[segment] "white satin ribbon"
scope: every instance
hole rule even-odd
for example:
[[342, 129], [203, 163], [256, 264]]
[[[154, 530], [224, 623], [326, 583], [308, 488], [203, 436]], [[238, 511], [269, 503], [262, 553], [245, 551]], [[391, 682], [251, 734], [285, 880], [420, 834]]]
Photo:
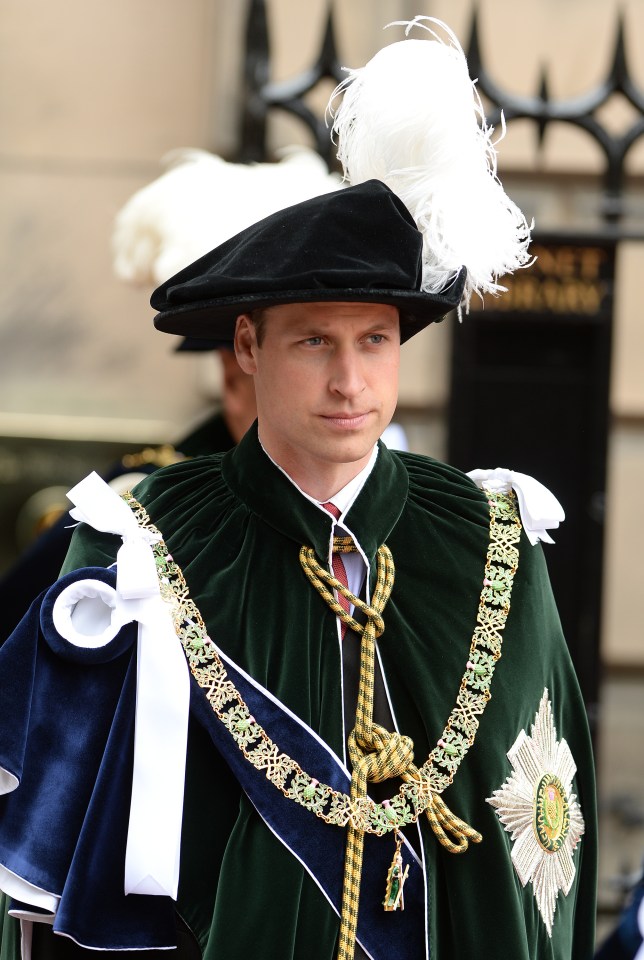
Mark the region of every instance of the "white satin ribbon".
[[553, 494], [542, 484], [530, 476], [503, 468], [489, 470], [478, 469], [468, 472], [469, 476], [480, 489], [488, 489], [493, 492], [508, 492], [511, 488], [516, 492], [522, 525], [532, 545], [536, 544], [539, 540], [549, 543], [555, 543], [546, 530], [556, 529], [565, 518], [564, 510]]
[[644, 897], [640, 902], [637, 915], [637, 920], [639, 933], [643, 937], [643, 941], [636, 954], [634, 960], [644, 960]]
[[[128, 506], [96, 473], [92, 473], [67, 494], [76, 507], [70, 514], [100, 531], [120, 535], [124, 542], [117, 555], [117, 584], [111, 616], [115, 634], [123, 623], [138, 620], [137, 683], [133, 779], [125, 865], [124, 893], [177, 896], [189, 705], [189, 673], [179, 640], [175, 632], [170, 608], [161, 598], [151, 544], [161, 538], [140, 528]], [[70, 615], [69, 642], [78, 642], [80, 617]], [[97, 637], [89, 623], [82, 631], [96, 644]], [[95, 628], [103, 640], [109, 631]], [[96, 586], [88, 597], [96, 598]]]

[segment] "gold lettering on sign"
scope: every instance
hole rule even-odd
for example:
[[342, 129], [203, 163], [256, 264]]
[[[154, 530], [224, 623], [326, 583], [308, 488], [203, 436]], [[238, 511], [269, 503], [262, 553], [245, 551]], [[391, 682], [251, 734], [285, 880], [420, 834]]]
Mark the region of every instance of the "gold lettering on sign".
[[[608, 252], [600, 247], [586, 247], [569, 245], [551, 246], [536, 244], [530, 249], [536, 259], [530, 267], [499, 280], [507, 291], [498, 297], [489, 294], [484, 297], [483, 305], [485, 309], [497, 312], [524, 312], [566, 314], [592, 316], [600, 312], [608, 287], [604, 273]], [[482, 309], [481, 305], [472, 301], [472, 309]]]

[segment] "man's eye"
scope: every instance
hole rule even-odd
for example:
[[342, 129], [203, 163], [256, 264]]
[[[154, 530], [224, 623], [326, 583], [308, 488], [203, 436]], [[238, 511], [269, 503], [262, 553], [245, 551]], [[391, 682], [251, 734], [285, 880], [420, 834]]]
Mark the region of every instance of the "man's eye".
[[317, 336], [315, 337], [306, 338], [305, 343], [308, 345], [316, 346], [322, 343], [322, 337]]
[[374, 334], [370, 335], [368, 339], [370, 343], [378, 344], [384, 341], [384, 335], [380, 334]]

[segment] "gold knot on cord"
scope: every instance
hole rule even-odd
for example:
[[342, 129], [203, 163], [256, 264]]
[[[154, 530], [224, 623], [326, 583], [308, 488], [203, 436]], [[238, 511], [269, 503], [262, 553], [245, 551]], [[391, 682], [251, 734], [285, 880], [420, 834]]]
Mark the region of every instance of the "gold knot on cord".
[[[413, 742], [409, 737], [387, 730], [373, 721], [375, 641], [385, 630], [382, 613], [394, 587], [395, 568], [391, 550], [384, 544], [378, 548], [376, 578], [371, 604], [367, 604], [355, 595], [318, 562], [313, 548], [304, 546], [300, 550], [300, 563], [309, 581], [335, 614], [361, 638], [359, 686], [355, 727], [348, 737], [348, 747], [352, 766], [351, 799], [367, 797], [367, 784], [397, 777], [409, 782], [423, 782], [420, 773], [414, 763]], [[349, 823], [345, 857], [340, 930], [337, 960], [354, 960], [364, 842], [364, 831]], [[471, 841], [480, 843], [481, 835], [452, 813], [439, 795], [430, 791], [426, 813], [432, 829], [441, 845], [454, 854], [464, 852]], [[366, 616], [366, 624], [360, 624], [342, 607], [333, 591], [342, 595]], [[351, 537], [333, 537], [333, 553], [358, 552]]]
[[353, 770], [360, 787], [363, 783], [366, 793], [366, 782], [380, 782], [395, 777], [403, 777], [414, 761], [414, 744], [410, 737], [394, 732], [390, 732], [379, 725], [373, 723], [369, 736], [360, 736], [355, 728], [348, 737], [348, 748]]

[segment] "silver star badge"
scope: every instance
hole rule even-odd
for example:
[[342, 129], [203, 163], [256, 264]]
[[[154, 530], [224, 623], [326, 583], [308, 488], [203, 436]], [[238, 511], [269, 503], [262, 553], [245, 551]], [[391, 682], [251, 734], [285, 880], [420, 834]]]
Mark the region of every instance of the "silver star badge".
[[513, 842], [511, 858], [523, 887], [531, 880], [538, 908], [550, 937], [551, 936], [557, 898], [560, 890], [567, 896], [572, 886], [576, 871], [572, 856], [584, 831], [584, 823], [579, 804], [572, 790], [572, 781], [577, 768], [565, 739], [558, 741], [547, 689], [545, 689], [529, 736], [522, 730], [507, 755], [513, 769], [503, 785], [487, 800], [496, 810], [497, 814]]

